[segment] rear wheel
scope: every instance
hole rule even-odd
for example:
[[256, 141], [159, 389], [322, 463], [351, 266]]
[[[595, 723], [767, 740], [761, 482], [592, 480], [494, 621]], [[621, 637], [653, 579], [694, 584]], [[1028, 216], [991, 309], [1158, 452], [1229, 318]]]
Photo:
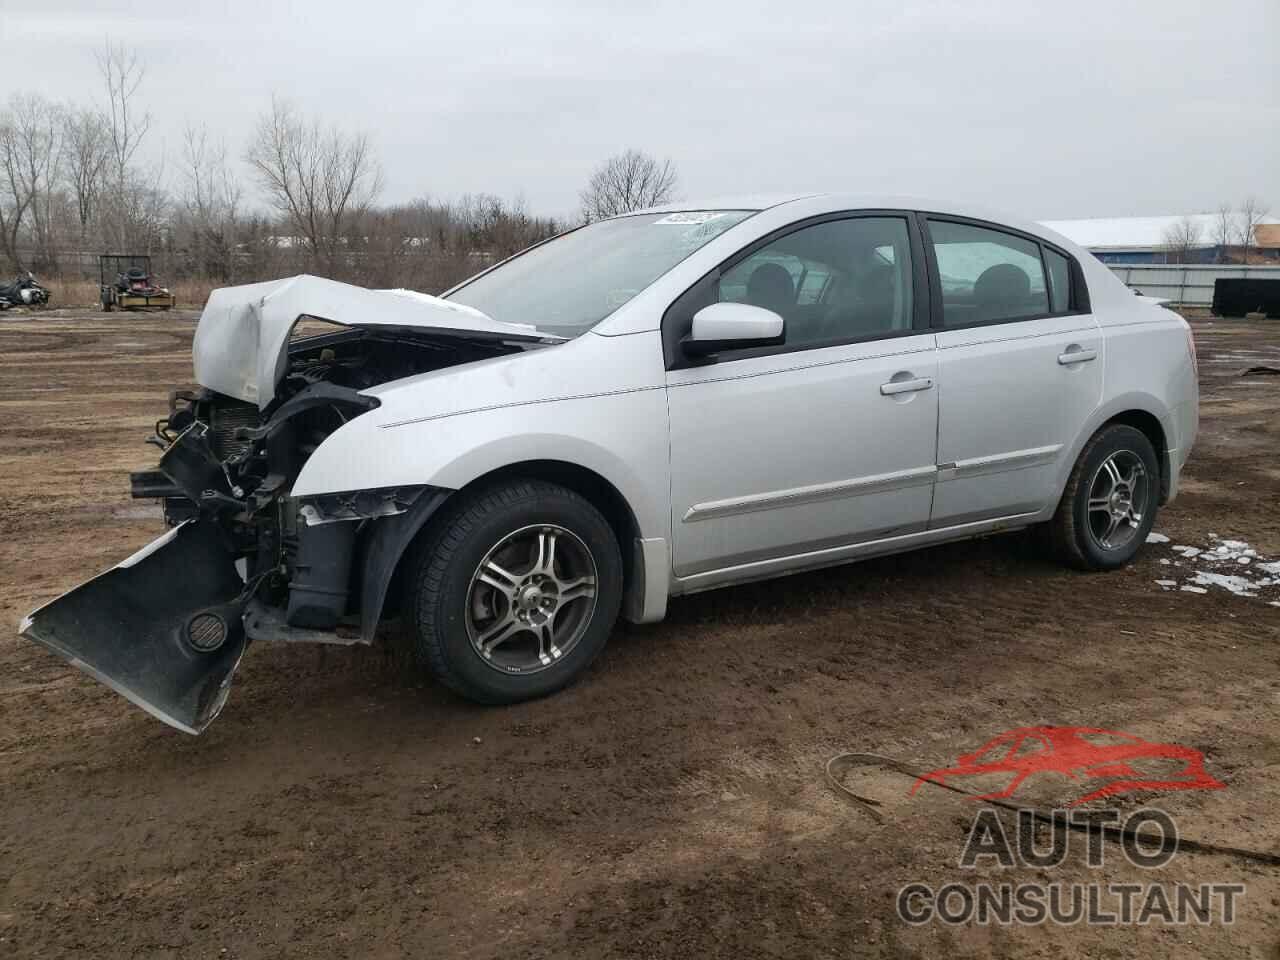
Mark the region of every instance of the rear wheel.
[[1057, 553], [1070, 565], [1087, 570], [1112, 570], [1129, 562], [1143, 544], [1154, 523], [1159, 501], [1160, 473], [1156, 452], [1147, 436], [1132, 426], [1117, 424], [1102, 428], [1086, 445], [1076, 463], [1049, 529]]
[[514, 481], [464, 495], [420, 538], [407, 582], [418, 656], [447, 687], [481, 703], [509, 703], [546, 695], [572, 682], [602, 651], [618, 617], [623, 587], [621, 553], [610, 525], [588, 501], [564, 487], [539, 481]]

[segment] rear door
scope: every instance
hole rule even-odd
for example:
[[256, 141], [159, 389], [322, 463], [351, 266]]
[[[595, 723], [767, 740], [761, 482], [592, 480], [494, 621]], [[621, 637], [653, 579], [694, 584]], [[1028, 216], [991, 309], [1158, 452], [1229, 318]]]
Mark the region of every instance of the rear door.
[[1036, 513], [1052, 503], [1064, 457], [1102, 397], [1103, 339], [1090, 309], [1082, 272], [1069, 255], [1035, 237], [989, 223], [932, 215], [924, 217], [934, 303], [932, 322], [937, 331], [939, 364], [938, 474], [929, 527], [938, 528], [995, 518]]

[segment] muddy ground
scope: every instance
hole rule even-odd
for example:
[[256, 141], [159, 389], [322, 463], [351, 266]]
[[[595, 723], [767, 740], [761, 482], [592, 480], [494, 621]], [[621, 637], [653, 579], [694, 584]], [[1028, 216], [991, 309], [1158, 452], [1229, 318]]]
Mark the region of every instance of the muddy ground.
[[[255, 647], [246, 658], [223, 716], [198, 740], [170, 730], [15, 633], [21, 615], [131, 552], [160, 532], [155, 507], [128, 499], [127, 472], [154, 463], [155, 449], [142, 445], [172, 386], [189, 379], [192, 315], [129, 316], [54, 312], [0, 318], [0, 578], [0, 768], [0, 957], [122, 956], [141, 957], [443, 957], [1280, 956], [1280, 868], [1186, 851], [1161, 871], [1138, 871], [1112, 850], [1102, 868], [1089, 868], [1080, 845], [1059, 870], [961, 870], [956, 862], [976, 803], [935, 789], [907, 797], [908, 778], [881, 770], [850, 773], [848, 784], [883, 801], [883, 824], [827, 787], [822, 765], [841, 750], [873, 751], [936, 768], [1009, 728], [1035, 724], [1102, 726], [1199, 749], [1225, 790], [1127, 794], [1120, 805], [1158, 804], [1199, 840], [1280, 853], [1280, 608], [1275, 584], [1244, 597], [1215, 585], [1182, 591], [1206, 564], [1172, 548], [1244, 540], [1266, 560], [1280, 556], [1280, 377], [1239, 377], [1242, 368], [1280, 362], [1280, 323], [1199, 322], [1203, 427], [1179, 500], [1156, 523], [1171, 542], [1149, 546], [1130, 569], [1104, 576], [1064, 571], [1021, 534], [962, 544], [678, 600], [661, 626], [620, 628], [605, 656], [579, 685], [547, 701], [483, 710], [397, 668], [380, 650]], [[908, 926], [895, 917], [895, 893], [907, 882], [1244, 882], [1248, 888], [1233, 926]], [[1045, 803], [1080, 796], [1085, 785], [1045, 774], [1025, 798]]]

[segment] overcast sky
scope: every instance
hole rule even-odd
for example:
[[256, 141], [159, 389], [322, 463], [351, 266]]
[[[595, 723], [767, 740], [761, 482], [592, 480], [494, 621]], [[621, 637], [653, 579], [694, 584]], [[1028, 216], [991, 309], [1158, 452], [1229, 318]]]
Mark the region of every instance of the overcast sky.
[[306, 2], [171, 0], [0, 0], [0, 97], [25, 88], [59, 100], [87, 101], [100, 95], [93, 53], [107, 37], [135, 45], [149, 66], [139, 97], [156, 117], [147, 154], [174, 175], [184, 124], [204, 124], [239, 157], [256, 117], [276, 93], [332, 121], [369, 131], [386, 172], [385, 201], [484, 192], [523, 197], [534, 212], [568, 216], [593, 165], [630, 145], [676, 162], [683, 197], [789, 190], [887, 191], [981, 201], [1034, 219], [1198, 211], [1254, 193], [1280, 208], [1280, 0], [1009, 0], [885, 0], [615, 2], [310, 0]]

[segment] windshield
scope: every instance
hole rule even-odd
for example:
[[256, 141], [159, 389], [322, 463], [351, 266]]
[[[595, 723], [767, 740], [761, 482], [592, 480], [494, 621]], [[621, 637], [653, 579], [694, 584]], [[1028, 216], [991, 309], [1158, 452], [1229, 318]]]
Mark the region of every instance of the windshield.
[[471, 281], [450, 295], [448, 299], [476, 308], [495, 320], [533, 325], [542, 333], [574, 338], [594, 326], [703, 245], [751, 215], [755, 211], [726, 210], [637, 215], [596, 222], [546, 242]]

